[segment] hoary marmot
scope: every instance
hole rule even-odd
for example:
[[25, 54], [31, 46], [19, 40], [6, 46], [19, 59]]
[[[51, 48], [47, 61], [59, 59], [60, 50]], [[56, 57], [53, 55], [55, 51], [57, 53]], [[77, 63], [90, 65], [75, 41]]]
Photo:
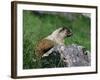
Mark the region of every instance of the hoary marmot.
[[72, 35], [72, 34], [71, 30], [66, 27], [61, 27], [57, 29], [48, 36], [41, 40], [40, 40], [36, 46], [36, 54], [40, 57], [41, 57], [52, 48], [56, 45], [64, 45], [64, 38], [69, 37]]

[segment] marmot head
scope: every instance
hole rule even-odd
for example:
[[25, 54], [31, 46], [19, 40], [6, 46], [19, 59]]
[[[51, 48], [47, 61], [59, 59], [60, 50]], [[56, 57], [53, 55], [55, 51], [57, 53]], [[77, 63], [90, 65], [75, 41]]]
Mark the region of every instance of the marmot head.
[[59, 28], [52, 33], [53, 34], [58, 36], [59, 38], [59, 36], [63, 38], [68, 37], [70, 37], [72, 34], [72, 32], [69, 28], [65, 27], [61, 27]]

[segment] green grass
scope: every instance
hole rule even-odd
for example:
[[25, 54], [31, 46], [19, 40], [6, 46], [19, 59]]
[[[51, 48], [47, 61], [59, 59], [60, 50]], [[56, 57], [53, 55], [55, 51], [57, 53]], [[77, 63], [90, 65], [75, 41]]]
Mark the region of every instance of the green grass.
[[44, 14], [38, 15], [40, 14], [34, 14], [34, 12], [25, 10], [23, 12], [23, 69], [42, 68], [41, 67], [41, 61], [39, 60], [38, 59], [35, 54], [35, 46], [38, 41], [43, 38], [47, 36], [51, 33], [56, 29], [62, 26], [69, 26], [70, 29], [72, 29], [73, 35], [72, 37], [68, 38], [65, 39], [65, 44], [67, 45], [71, 44], [75, 43], [73, 44], [78, 44], [83, 46], [89, 50], [90, 50], [90, 34], [91, 36], [90, 31], [90, 19], [83, 16], [79, 14], [73, 14], [76, 18], [74, 20], [70, 20], [70, 19], [64, 16], [60, 13], [55, 15], [56, 14], [49, 14], [51, 13]]

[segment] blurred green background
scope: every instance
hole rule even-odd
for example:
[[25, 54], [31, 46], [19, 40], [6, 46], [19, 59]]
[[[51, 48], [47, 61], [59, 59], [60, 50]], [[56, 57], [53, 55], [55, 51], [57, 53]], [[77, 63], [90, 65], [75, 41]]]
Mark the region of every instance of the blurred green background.
[[72, 28], [73, 36], [65, 39], [65, 44], [67, 45], [74, 44], [72, 43], [77, 44], [78, 44], [83, 46], [89, 50], [90, 50], [91, 46], [90, 42], [91, 42], [90, 38], [91, 34], [90, 33], [91, 27], [90, 22], [90, 18], [87, 17], [82, 15], [81, 13], [69, 13], [53, 12], [41, 12], [35, 11], [23, 10], [23, 69], [42, 68], [41, 67], [41, 61], [39, 61], [35, 54], [35, 46], [38, 41], [45, 37], [49, 35], [56, 29], [62, 26], [68, 26], [71, 30]]

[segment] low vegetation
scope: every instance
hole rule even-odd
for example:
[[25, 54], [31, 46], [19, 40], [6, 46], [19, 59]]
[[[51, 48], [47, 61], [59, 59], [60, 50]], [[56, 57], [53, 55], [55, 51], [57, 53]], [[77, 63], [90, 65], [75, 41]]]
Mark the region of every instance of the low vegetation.
[[[90, 41], [91, 43], [90, 37], [91, 33], [90, 35], [90, 19], [78, 13], [73, 13], [74, 18], [72, 17], [71, 19], [65, 15], [62, 14], [64, 13], [58, 13], [52, 14], [52, 12], [48, 12], [40, 13], [37, 12], [24, 10], [23, 13], [23, 69], [28, 69], [39, 68], [43, 68], [43, 64], [42, 66], [43, 61], [45, 61], [44, 63], [46, 64], [46, 61], [45, 60], [39, 60], [36, 55], [35, 52], [35, 46], [38, 41], [43, 38], [47, 36], [51, 33], [56, 29], [62, 26], [68, 26], [71, 30], [72, 28], [73, 36], [65, 39], [65, 44], [67, 45], [74, 44], [72, 43], [77, 44], [78, 44], [83, 46], [89, 50], [90, 50]], [[48, 64], [47, 62], [48, 66], [45, 67], [54, 67], [54, 65], [57, 65], [53, 63], [52, 65], [51, 62], [49, 66], [49, 62]]]

